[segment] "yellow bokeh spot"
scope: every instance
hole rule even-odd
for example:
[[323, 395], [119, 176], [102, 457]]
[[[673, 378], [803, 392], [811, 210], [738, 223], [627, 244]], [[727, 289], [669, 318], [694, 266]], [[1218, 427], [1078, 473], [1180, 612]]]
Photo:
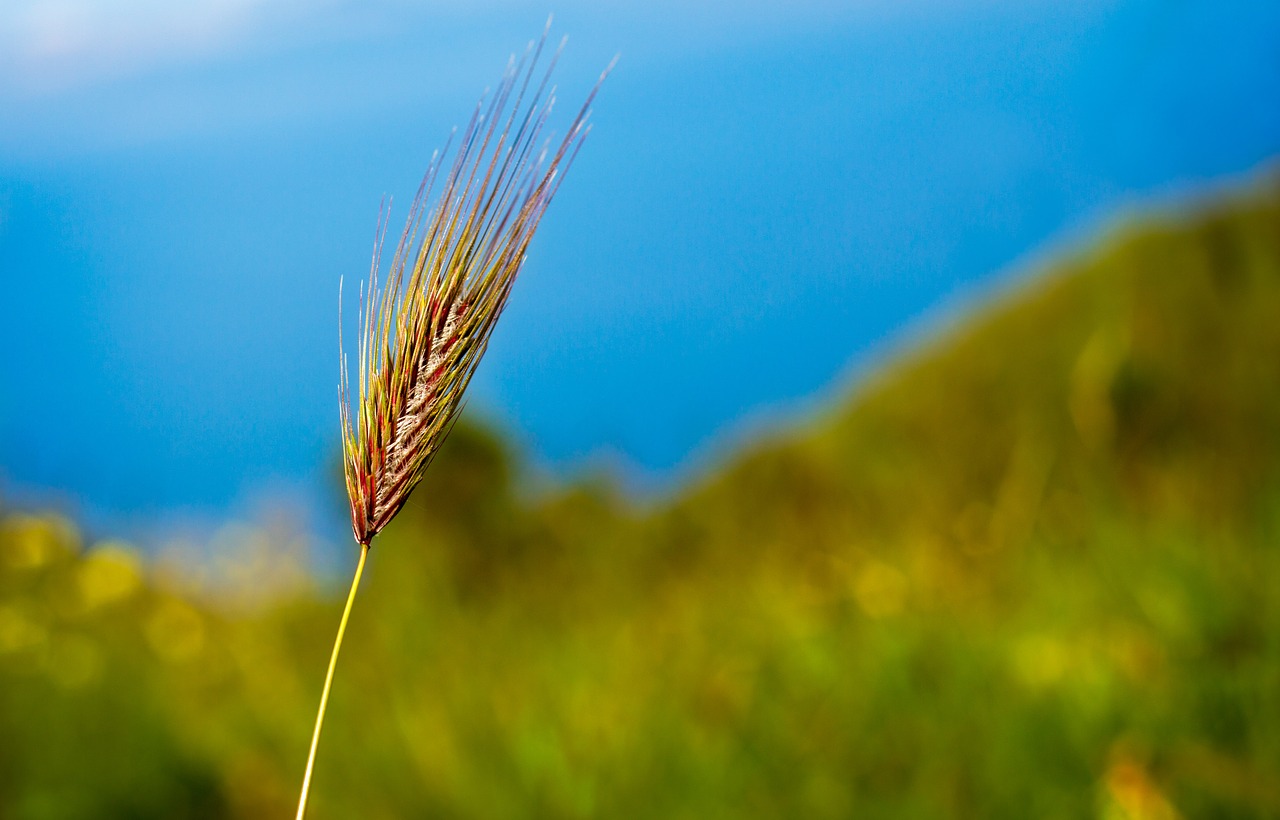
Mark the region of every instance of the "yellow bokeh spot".
[[1141, 762], [1121, 752], [1114, 755], [1104, 780], [1107, 798], [1102, 815], [1107, 820], [1181, 820], [1182, 816], [1159, 787]]
[[0, 654], [19, 651], [35, 647], [43, 643], [48, 631], [24, 609], [17, 606], [0, 606]]
[[160, 657], [175, 664], [193, 659], [202, 652], [205, 642], [205, 629], [203, 619], [193, 607], [177, 599], [171, 599], [160, 604], [147, 623], [146, 634], [152, 647]]
[[1052, 685], [1060, 680], [1068, 669], [1070, 659], [1066, 647], [1058, 640], [1045, 636], [1031, 636], [1018, 641], [1014, 649], [1013, 656], [1014, 670], [1019, 680], [1030, 689], [1042, 689]]
[[136, 553], [128, 546], [119, 542], [108, 542], [95, 547], [80, 566], [77, 579], [81, 602], [87, 611], [128, 599], [138, 590], [142, 582], [141, 563]]
[[886, 564], [873, 561], [861, 569], [856, 578], [854, 586], [854, 593], [856, 601], [866, 614], [877, 619], [901, 613], [905, 605], [908, 588], [907, 577], [899, 570]]
[[46, 565], [58, 555], [69, 552], [78, 539], [74, 526], [64, 519], [54, 516], [15, 515], [4, 520], [0, 527], [0, 561], [9, 568], [16, 570], [32, 570]]

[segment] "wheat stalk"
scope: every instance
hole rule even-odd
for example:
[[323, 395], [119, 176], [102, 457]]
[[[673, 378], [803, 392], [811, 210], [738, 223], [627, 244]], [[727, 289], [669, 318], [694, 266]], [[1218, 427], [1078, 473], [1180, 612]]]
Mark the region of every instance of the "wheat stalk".
[[353, 532], [360, 547], [359, 559], [332, 651], [313, 735], [297, 813], [298, 820], [304, 818], [316, 753], [337, 658], [372, 540], [402, 509], [458, 415], [463, 394], [479, 362], [524, 261], [531, 238], [587, 134], [590, 105], [612, 64], [601, 76], [558, 145], [541, 139], [556, 96], [548, 82], [560, 54], [558, 49], [537, 85], [532, 84], [547, 32], [517, 62], [514, 56], [494, 93], [482, 97], [464, 131], [448, 171], [438, 180], [448, 148], [434, 156], [415, 198], [384, 285], [378, 279], [387, 219], [380, 216], [369, 283], [361, 293], [358, 396], [354, 419], [345, 355], [340, 366], [340, 396], [344, 463]]

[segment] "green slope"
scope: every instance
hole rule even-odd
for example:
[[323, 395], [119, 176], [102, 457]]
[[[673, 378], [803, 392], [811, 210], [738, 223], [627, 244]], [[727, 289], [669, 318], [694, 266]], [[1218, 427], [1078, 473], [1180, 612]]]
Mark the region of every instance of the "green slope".
[[[316, 774], [313, 817], [1081, 817], [1280, 817], [1280, 348], [1280, 184], [1273, 180], [1188, 215], [1128, 227], [1089, 252], [1066, 260], [893, 364], [810, 425], [759, 441], [674, 498], [640, 510], [602, 481], [531, 493], [500, 441], [482, 429], [459, 428], [404, 515], [379, 539], [347, 638]], [[0, 818], [283, 816], [289, 813], [339, 602], [305, 590], [253, 606], [215, 601], [116, 549], [81, 551], [76, 533], [54, 519], [9, 515], [0, 529]], [[280, 578], [284, 544], [253, 536], [241, 569], [249, 580]]]

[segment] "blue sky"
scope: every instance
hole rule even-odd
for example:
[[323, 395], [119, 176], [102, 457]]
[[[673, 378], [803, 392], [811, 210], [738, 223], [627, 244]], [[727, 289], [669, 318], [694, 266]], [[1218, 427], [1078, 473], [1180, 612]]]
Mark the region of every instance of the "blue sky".
[[1251, 171], [1280, 152], [1280, 4], [1189, 0], [762, 2], [576, 2], [550, 7], [514, 0], [427, 3], [266, 0], [9, 0], [0, 11], [0, 494], [60, 503], [107, 530], [186, 516], [217, 517], [283, 497], [323, 511], [335, 496], [338, 279], [364, 276], [381, 197], [406, 203], [432, 153], [554, 10], [553, 36], [571, 35], [558, 75], [564, 117], [616, 52], [622, 57], [595, 107], [595, 129], [535, 240], [526, 269], [475, 383], [471, 408], [503, 424], [534, 463], [557, 472], [604, 460], [651, 484], [684, 474], [753, 423], [826, 395], [925, 318], [988, 286], [1000, 271], [1145, 203]]

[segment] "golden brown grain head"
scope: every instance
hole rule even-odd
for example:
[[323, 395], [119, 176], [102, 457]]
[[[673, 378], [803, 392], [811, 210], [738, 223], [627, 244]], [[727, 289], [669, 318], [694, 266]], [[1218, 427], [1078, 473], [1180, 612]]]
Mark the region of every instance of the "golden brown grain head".
[[534, 77], [543, 49], [543, 41], [531, 45], [522, 60], [513, 59], [496, 90], [478, 103], [446, 172], [441, 173], [448, 150], [434, 158], [416, 196], [384, 283], [378, 277], [386, 220], [380, 222], [369, 283], [361, 299], [358, 402], [353, 412], [344, 355], [340, 383], [345, 471], [355, 537], [364, 546], [398, 514], [458, 415], [461, 399], [508, 298], [534, 232], [589, 129], [587, 120], [598, 82], [558, 143], [543, 139], [543, 130], [556, 97], [548, 82], [559, 52], [535, 84]]

